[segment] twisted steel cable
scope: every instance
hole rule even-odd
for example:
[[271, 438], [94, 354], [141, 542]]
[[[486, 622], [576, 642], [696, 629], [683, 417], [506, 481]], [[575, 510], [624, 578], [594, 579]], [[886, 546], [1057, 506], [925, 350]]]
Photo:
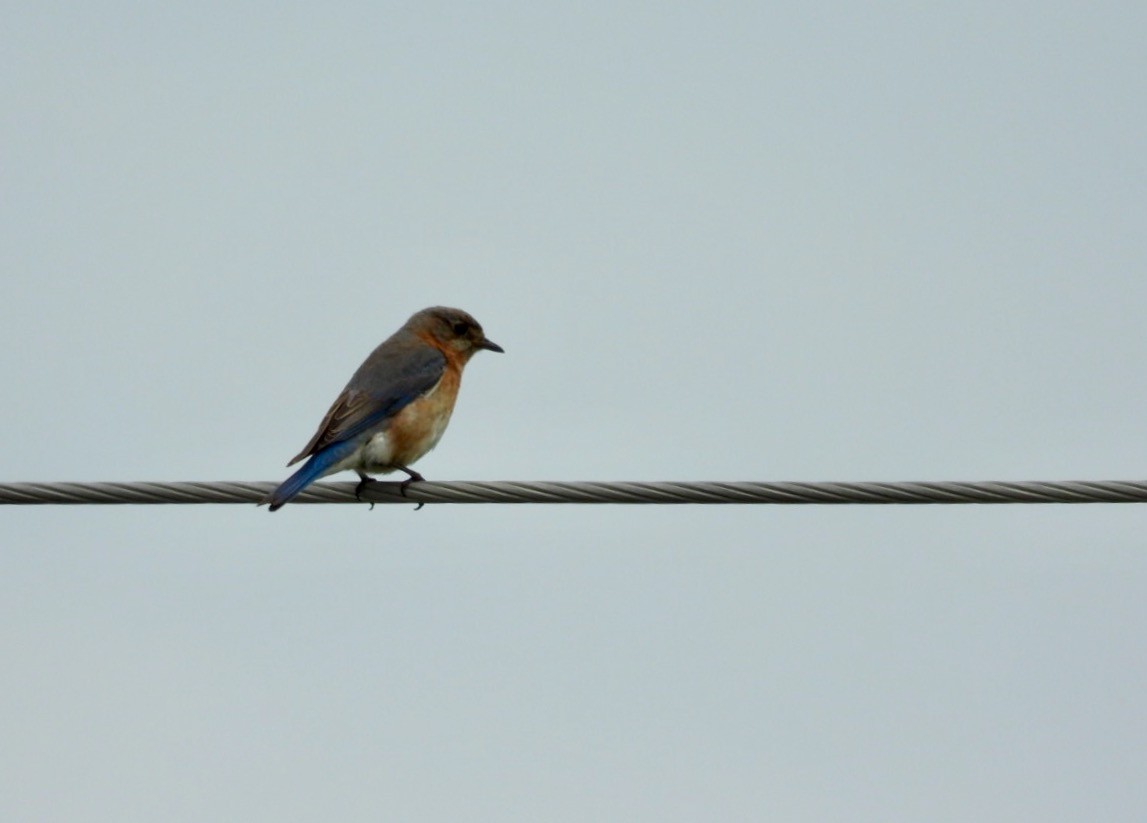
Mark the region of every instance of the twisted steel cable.
[[[727, 504], [962, 504], [1047, 503], [1124, 503], [1147, 502], [1147, 481], [898, 482], [816, 483], [794, 482], [608, 482], [427, 481], [410, 484], [402, 495], [398, 482], [375, 482], [364, 489], [361, 500], [355, 497], [356, 482], [314, 483], [291, 503], [372, 503]], [[250, 504], [259, 503], [277, 484], [273, 482], [222, 482], [166, 482], [16, 483], [0, 484], [0, 505], [73, 504]]]

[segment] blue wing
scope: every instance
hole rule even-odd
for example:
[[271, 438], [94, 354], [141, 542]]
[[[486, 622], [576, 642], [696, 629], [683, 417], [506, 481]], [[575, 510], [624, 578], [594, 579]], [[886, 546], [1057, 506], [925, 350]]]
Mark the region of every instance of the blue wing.
[[373, 428], [396, 414], [409, 403], [432, 389], [442, 377], [446, 362], [444, 355], [437, 349], [423, 343], [404, 340], [396, 335], [383, 343], [364, 361], [326, 415], [312, 439], [288, 465], [320, 452], [335, 444], [346, 442]]

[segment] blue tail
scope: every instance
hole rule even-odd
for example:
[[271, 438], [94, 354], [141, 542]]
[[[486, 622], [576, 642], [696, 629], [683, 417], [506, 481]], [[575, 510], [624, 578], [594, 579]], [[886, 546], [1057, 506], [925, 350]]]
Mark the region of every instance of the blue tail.
[[358, 445], [352, 441], [344, 441], [330, 446], [309, 458], [303, 466], [276, 488], [262, 503], [269, 504], [269, 511], [275, 511], [297, 495], [313, 482], [322, 476], [334, 465], [352, 453]]

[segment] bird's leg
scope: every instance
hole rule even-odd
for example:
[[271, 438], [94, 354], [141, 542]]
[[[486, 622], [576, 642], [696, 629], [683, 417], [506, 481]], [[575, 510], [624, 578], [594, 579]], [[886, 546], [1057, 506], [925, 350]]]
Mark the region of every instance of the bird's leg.
[[[360, 478], [360, 482], [355, 486], [355, 495], [357, 500], [362, 501], [361, 492], [369, 485], [378, 482], [361, 471], [356, 471]], [[372, 510], [375, 504], [373, 501], [370, 501], [370, 509]]]
[[[420, 473], [405, 466], [395, 464], [395, 467], [408, 475], [407, 479], [401, 483], [399, 489], [402, 496], [406, 497], [406, 490], [413, 482], [426, 480]], [[420, 510], [425, 504], [420, 501], [416, 507], [415, 511]]]

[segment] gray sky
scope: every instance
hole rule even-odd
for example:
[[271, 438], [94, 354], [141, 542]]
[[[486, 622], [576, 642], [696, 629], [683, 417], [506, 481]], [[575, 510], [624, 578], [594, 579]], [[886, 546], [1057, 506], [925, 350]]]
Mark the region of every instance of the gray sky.
[[[786, 4], [174, 4], [9, 2], [0, 59], [0, 359], [3, 480], [279, 480], [361, 358], [417, 309], [439, 303], [469, 309], [508, 353], [473, 360], [450, 431], [418, 468], [431, 479], [844, 480], [1143, 478], [1147, 280], [1147, 11], [1132, 3]], [[7, 508], [0, 513], [0, 818], [9, 821], [617, 820], [1138, 821], [1147, 816], [1147, 550], [1144, 507], [426, 507], [288, 507], [273, 516], [252, 507]]]

